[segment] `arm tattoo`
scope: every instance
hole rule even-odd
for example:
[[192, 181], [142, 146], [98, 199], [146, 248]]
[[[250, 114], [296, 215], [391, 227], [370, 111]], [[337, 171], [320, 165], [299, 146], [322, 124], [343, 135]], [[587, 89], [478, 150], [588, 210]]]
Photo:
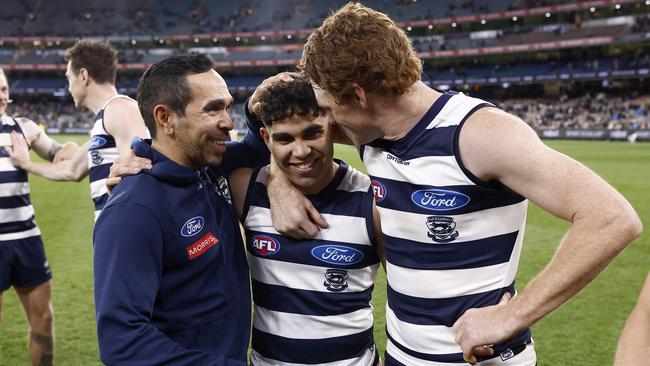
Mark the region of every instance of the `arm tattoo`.
[[48, 160], [52, 161], [54, 158], [57, 152], [61, 150], [62, 146], [58, 143], [54, 141], [52, 141], [52, 143], [47, 153], [47, 156]]

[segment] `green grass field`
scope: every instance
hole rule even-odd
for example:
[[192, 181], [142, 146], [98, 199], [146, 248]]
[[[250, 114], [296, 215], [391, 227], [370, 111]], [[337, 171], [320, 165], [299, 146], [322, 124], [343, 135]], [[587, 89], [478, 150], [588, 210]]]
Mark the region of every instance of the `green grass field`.
[[[92, 279], [92, 238], [93, 212], [87, 180], [77, 183], [51, 183], [37, 177], [31, 177], [32, 198], [53, 273], [53, 301], [55, 313], [56, 354], [55, 363], [59, 365], [99, 365], [94, 317]], [[650, 241], [647, 232], [625, 251], [584, 291], [533, 327], [533, 331], [540, 365], [574, 365], [597, 366], [611, 364], [617, 340], [626, 318], [635, 303], [640, 287], [650, 267]], [[650, 144], [637, 144], [561, 141], [548, 143], [554, 148], [584, 163], [603, 177], [622, 193], [632, 203], [643, 220], [646, 228], [650, 227]], [[517, 278], [520, 290], [550, 259], [568, 225], [530, 204], [525, 244]], [[24, 315], [13, 290], [4, 293], [3, 319], [0, 328], [0, 365], [29, 365], [26, 350], [26, 323]], [[374, 299], [376, 320], [375, 329], [376, 340], [382, 353], [385, 346], [384, 326], [385, 277], [382, 273], [375, 288]], [[337, 156], [358, 167], [361, 163], [352, 148], [337, 146]], [[81, 143], [86, 136], [73, 136]]]

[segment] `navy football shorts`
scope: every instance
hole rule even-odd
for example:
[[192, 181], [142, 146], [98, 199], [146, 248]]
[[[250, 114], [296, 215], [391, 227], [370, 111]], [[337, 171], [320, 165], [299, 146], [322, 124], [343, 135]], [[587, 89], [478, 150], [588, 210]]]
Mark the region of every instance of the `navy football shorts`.
[[19, 287], [34, 287], [50, 280], [52, 276], [45, 254], [44, 247], [40, 236], [34, 236], [22, 239], [5, 241], [0, 241], [0, 293], [12, 286]]

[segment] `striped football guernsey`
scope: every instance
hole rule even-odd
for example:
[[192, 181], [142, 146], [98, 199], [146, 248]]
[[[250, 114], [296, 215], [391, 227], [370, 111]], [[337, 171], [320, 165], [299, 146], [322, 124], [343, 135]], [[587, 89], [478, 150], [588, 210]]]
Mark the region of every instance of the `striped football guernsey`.
[[106, 185], [106, 181], [110, 172], [110, 168], [115, 160], [119, 157], [119, 154], [114, 137], [107, 132], [103, 122], [105, 110], [111, 101], [118, 98], [123, 98], [138, 103], [134, 100], [126, 95], [115, 95], [107, 100], [99, 112], [97, 113], [93, 127], [91, 131], [91, 138], [88, 150], [89, 178], [91, 194], [95, 207], [95, 221], [99, 215], [109, 196]]
[[[40, 231], [34, 220], [34, 210], [31, 204], [30, 197], [30, 190], [28, 180], [28, 173], [21, 169], [16, 168], [12, 163], [10, 158], [4, 148], [0, 148], [0, 241], [7, 241], [27, 238], [40, 235]], [[11, 132], [23, 133], [17, 121], [6, 115], [2, 115], [0, 127], [0, 135], [6, 135], [6, 139], [10, 140], [10, 136]]]
[[268, 166], [254, 173], [249, 184], [243, 215], [254, 302], [254, 313], [251, 363], [256, 366], [281, 365], [373, 366], [376, 354], [373, 337], [373, 316], [370, 301], [379, 261], [377, 256], [372, 218], [372, 194], [369, 178], [343, 163], [338, 161], [339, 167], [333, 180], [318, 194], [307, 196], [328, 221], [330, 228], [322, 230], [313, 240], [296, 240], [278, 234], [272, 225], [269, 200], [266, 188]]
[[[394, 141], [378, 140], [362, 147], [361, 156], [371, 178], [384, 235], [388, 285], [386, 315], [388, 340], [387, 344], [386, 365], [447, 365], [464, 363], [460, 346], [456, 343], [452, 325], [468, 309], [496, 304], [506, 291], [514, 294], [514, 283], [523, 239], [527, 205], [525, 198], [508, 190], [497, 182], [482, 182], [465, 168], [458, 153], [459, 130], [467, 118], [480, 108], [492, 106], [484, 101], [466, 96], [461, 93], [448, 92], [441, 95], [417, 125], [402, 139]], [[531, 341], [529, 328], [502, 345], [495, 345], [495, 356], [513, 346]]]

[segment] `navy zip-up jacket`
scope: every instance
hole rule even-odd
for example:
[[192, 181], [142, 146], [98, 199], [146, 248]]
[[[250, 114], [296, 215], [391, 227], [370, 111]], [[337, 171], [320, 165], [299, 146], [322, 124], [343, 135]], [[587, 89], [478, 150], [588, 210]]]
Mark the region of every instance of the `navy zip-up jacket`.
[[94, 263], [95, 297], [100, 359], [108, 365], [246, 365], [251, 313], [249, 275], [239, 226], [234, 213], [226, 180], [220, 169], [206, 169], [195, 171], [177, 164], [141, 141], [133, 144], [136, 155], [151, 159], [153, 163], [152, 169], [123, 179], [115, 188], [96, 224], [94, 234]]

